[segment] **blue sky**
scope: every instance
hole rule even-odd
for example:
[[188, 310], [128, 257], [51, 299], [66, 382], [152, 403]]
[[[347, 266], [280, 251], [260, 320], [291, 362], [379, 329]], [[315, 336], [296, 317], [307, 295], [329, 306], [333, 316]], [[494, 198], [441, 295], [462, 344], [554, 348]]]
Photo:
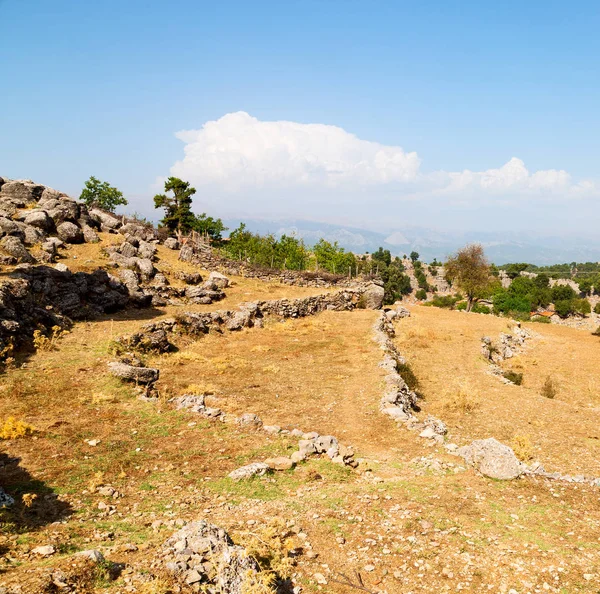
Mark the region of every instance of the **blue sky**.
[[[600, 136], [600, 4], [589, 2], [373, 2], [346, 0], [255, 2], [146, 1], [0, 0], [0, 55], [2, 86], [0, 97], [0, 175], [31, 178], [77, 195], [85, 179], [93, 174], [118, 186], [130, 197], [131, 209], [148, 214], [157, 179], [178, 171], [198, 187], [198, 208], [224, 215], [294, 216], [392, 227], [430, 221], [432, 225], [474, 228], [500, 228], [525, 215], [533, 229], [560, 231], [566, 208], [575, 230], [591, 231], [597, 224]], [[311, 123], [338, 127], [343, 133], [294, 126]], [[202, 130], [206, 122], [217, 122], [218, 133], [207, 139]], [[252, 143], [267, 136], [267, 148], [255, 156]], [[419, 169], [401, 160], [416, 152]], [[380, 165], [381, 150], [398, 166]], [[182, 130], [195, 131], [183, 142], [174, 135]], [[515, 157], [524, 165], [514, 162], [508, 175], [502, 167]], [[285, 172], [262, 179], [262, 170]], [[248, 118], [222, 118], [238, 112], [248, 113]], [[281, 121], [290, 126], [270, 127], [265, 123]], [[300, 161], [296, 177], [287, 174]], [[184, 146], [194, 158], [184, 159]], [[459, 177], [466, 169], [476, 175]]]

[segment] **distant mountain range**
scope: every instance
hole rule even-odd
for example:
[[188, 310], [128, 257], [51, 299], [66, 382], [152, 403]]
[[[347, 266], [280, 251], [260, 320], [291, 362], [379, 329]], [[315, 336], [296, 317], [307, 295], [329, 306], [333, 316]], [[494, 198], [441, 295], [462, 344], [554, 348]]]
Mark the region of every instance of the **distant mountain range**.
[[[382, 247], [398, 257], [416, 250], [424, 261], [442, 260], [457, 249], [470, 242], [478, 242], [484, 245], [487, 256], [495, 264], [504, 264], [510, 262], [527, 262], [539, 265], [575, 262], [600, 261], [600, 239], [563, 236], [541, 236], [533, 233], [529, 235], [522, 232], [493, 232], [475, 231], [467, 232], [443, 231], [417, 227], [408, 227], [400, 229], [390, 229], [379, 232], [347, 226], [303, 220], [276, 220], [244, 219], [248, 229], [262, 234], [271, 233], [277, 236], [294, 234], [303, 238], [307, 244], [312, 245], [322, 238], [332, 242], [336, 241], [343, 247], [356, 253], [370, 253]], [[240, 220], [230, 219], [224, 221], [231, 231], [239, 225]]]

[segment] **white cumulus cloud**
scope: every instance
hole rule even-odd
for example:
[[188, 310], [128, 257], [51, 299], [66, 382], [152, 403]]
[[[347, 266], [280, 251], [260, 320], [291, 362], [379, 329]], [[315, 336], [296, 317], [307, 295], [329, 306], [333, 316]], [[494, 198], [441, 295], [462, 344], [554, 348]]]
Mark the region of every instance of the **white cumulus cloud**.
[[567, 201], [576, 198], [599, 197], [599, 186], [591, 181], [574, 182], [567, 171], [555, 169], [530, 171], [521, 159], [513, 157], [499, 167], [480, 171], [465, 170], [453, 172], [437, 170], [422, 171], [419, 156], [400, 147], [364, 140], [339, 127], [321, 124], [305, 124], [289, 121], [262, 121], [244, 112], [235, 112], [205, 123], [200, 129], [180, 131], [176, 135], [185, 145], [183, 158], [171, 167], [170, 174], [188, 181], [198, 189], [198, 208], [210, 210], [219, 216], [242, 217], [294, 217], [360, 224], [388, 222], [399, 223], [435, 219], [442, 225], [465, 219], [456, 212], [479, 209], [487, 209], [486, 221], [513, 221], [513, 205], [536, 212], [535, 202]]
[[415, 152], [406, 153], [401, 147], [384, 145], [360, 139], [339, 127], [320, 124], [303, 124], [287, 121], [264, 122], [242, 111], [226, 115], [215, 121], [207, 122], [200, 130], [188, 130], [177, 133], [177, 137], [186, 143], [184, 159], [172, 167], [171, 174], [188, 180], [198, 185], [217, 184], [232, 192], [247, 187], [323, 186], [333, 188], [356, 185], [372, 185], [414, 180], [418, 175], [420, 160]]

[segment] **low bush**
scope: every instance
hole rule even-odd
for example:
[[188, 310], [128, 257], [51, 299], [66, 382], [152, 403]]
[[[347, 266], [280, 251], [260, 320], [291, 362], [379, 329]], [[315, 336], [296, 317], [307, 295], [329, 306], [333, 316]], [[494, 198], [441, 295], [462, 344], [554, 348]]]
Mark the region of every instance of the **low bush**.
[[549, 375], [542, 386], [541, 391], [541, 395], [546, 398], [554, 399], [557, 393], [557, 391], [553, 381]]
[[600, 302], [598, 302], [595, 306], [593, 311], [597, 314], [600, 314]]
[[475, 303], [471, 310], [473, 313], [490, 314], [491, 312], [491, 308], [483, 304]]
[[6, 419], [0, 427], [0, 439], [9, 440], [32, 435], [36, 430], [33, 426], [23, 421], [18, 420], [11, 416]]
[[523, 374], [510, 370], [503, 372], [503, 377], [512, 383], [519, 386], [522, 385], [523, 379]]
[[455, 309], [456, 303], [463, 298], [458, 296], [444, 295], [446, 296], [436, 296], [425, 305], [441, 308]]
[[528, 436], [522, 435], [515, 435], [511, 443], [512, 448], [517, 458], [523, 462], [527, 462], [533, 459], [533, 446]]
[[402, 363], [398, 362], [396, 367], [399, 374], [405, 382], [410, 390], [417, 391], [420, 385], [418, 379], [414, 373], [412, 369], [408, 363]]
[[543, 316], [535, 316], [531, 318], [532, 323], [533, 322], [545, 324], [550, 324], [551, 322], [550, 318]]
[[422, 289], [417, 290], [415, 297], [419, 300], [426, 300], [427, 298], [427, 294], [426, 290], [421, 288]]

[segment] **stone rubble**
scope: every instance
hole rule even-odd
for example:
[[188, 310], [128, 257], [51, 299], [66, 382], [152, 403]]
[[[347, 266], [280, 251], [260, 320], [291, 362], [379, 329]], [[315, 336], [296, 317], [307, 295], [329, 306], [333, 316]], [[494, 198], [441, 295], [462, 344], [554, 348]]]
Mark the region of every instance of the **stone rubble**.
[[200, 591], [200, 587], [210, 592], [226, 592], [230, 594], [242, 594], [247, 591], [260, 569], [257, 561], [246, 553], [243, 547], [235, 545], [225, 530], [204, 521], [196, 521], [188, 524], [169, 538], [163, 546], [161, 562], [169, 573], [184, 587], [192, 587], [194, 591]]

